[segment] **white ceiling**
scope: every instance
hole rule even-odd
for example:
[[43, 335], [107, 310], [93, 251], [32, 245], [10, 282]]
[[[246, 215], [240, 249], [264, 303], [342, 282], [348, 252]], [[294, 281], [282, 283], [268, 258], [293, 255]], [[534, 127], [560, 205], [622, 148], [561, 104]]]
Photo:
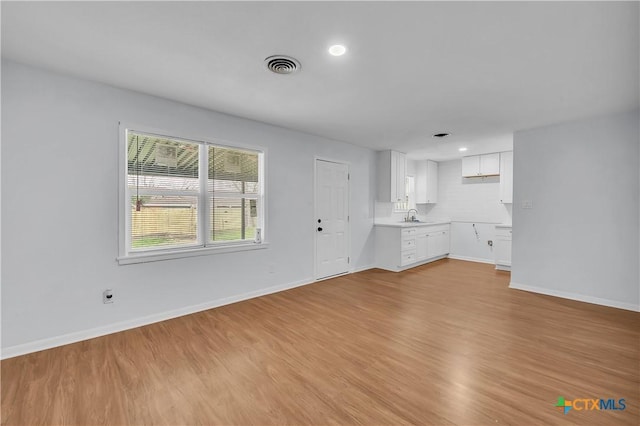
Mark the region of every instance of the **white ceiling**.
[[[393, 148], [409, 153], [411, 158], [447, 159], [460, 155], [456, 149], [462, 145], [470, 147], [466, 155], [510, 148], [513, 131], [574, 119], [632, 109], [639, 106], [639, 3], [581, 2], [472, 2], [120, 2], [18, 3], [2, 1], [2, 57], [211, 109], [378, 149]], [[274, 54], [291, 55], [301, 62], [303, 71], [286, 77], [265, 70], [263, 59]], [[350, 49], [343, 57], [330, 57], [326, 48], [339, 41]], [[450, 132], [454, 135], [440, 142], [430, 137], [431, 133]]]

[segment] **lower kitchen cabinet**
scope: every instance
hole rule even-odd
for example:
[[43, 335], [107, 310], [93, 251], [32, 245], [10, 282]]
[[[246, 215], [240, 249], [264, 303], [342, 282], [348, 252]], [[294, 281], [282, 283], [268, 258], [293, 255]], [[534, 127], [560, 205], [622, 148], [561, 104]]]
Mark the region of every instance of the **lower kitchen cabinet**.
[[449, 225], [446, 225], [446, 230], [444, 226], [441, 226], [436, 230], [429, 227], [417, 228], [416, 235], [416, 261], [422, 261], [428, 259], [449, 254], [450, 237], [449, 239]]
[[512, 234], [512, 228], [505, 226], [496, 226], [494, 248], [495, 261], [496, 269], [510, 271], [511, 269]]
[[376, 267], [392, 271], [399, 271], [445, 257], [449, 254], [450, 240], [449, 236], [450, 224], [438, 224], [410, 227], [376, 226]]

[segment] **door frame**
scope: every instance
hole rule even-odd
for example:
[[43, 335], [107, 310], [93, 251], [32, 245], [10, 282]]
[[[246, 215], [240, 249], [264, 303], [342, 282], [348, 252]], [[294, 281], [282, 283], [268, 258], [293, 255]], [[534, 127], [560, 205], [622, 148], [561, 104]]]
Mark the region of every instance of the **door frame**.
[[314, 176], [313, 177], [313, 191], [314, 195], [312, 227], [314, 237], [312, 242], [313, 246], [313, 262], [314, 268], [313, 273], [314, 281], [319, 281], [351, 273], [353, 271], [353, 267], [350, 261], [348, 262], [349, 267], [348, 270], [343, 273], [321, 278], [318, 277], [317, 241], [318, 236], [317, 227], [317, 212], [318, 204], [317, 181], [318, 183], [317, 167], [318, 161], [333, 163], [347, 166], [348, 179], [347, 184], [347, 212], [348, 218], [346, 227], [347, 247], [347, 253], [349, 260], [351, 259], [351, 223], [350, 219], [351, 213], [351, 200], [350, 196], [351, 190], [351, 185], [350, 174], [351, 166], [350, 162], [319, 156], [314, 156], [313, 163]]

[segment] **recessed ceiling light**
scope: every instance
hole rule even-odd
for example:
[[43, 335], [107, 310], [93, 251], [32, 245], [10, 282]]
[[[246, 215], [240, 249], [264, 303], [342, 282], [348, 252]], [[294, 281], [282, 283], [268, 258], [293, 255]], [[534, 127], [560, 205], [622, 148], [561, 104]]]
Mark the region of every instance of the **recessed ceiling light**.
[[450, 135], [449, 133], [439, 133], [435, 134], [431, 137], [438, 138], [442, 138], [446, 137]]
[[467, 148], [466, 147], [462, 147], [458, 149], [460, 150], [458, 151], [462, 152], [467, 151]]
[[347, 48], [343, 45], [337, 44], [338, 45], [334, 45], [330, 46], [328, 50], [331, 55], [336, 56], [341, 56], [346, 53]]

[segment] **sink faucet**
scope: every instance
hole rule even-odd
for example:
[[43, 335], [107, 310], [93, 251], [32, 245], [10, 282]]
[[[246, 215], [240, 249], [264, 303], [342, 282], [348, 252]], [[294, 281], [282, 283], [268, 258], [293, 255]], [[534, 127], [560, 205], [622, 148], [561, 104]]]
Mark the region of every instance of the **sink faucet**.
[[[419, 212], [415, 209], [409, 209], [407, 213], [407, 215], [405, 219], [405, 222], [409, 222], [416, 221], [416, 216], [418, 213]], [[410, 216], [410, 214], [413, 211], [416, 213], [412, 216]]]

